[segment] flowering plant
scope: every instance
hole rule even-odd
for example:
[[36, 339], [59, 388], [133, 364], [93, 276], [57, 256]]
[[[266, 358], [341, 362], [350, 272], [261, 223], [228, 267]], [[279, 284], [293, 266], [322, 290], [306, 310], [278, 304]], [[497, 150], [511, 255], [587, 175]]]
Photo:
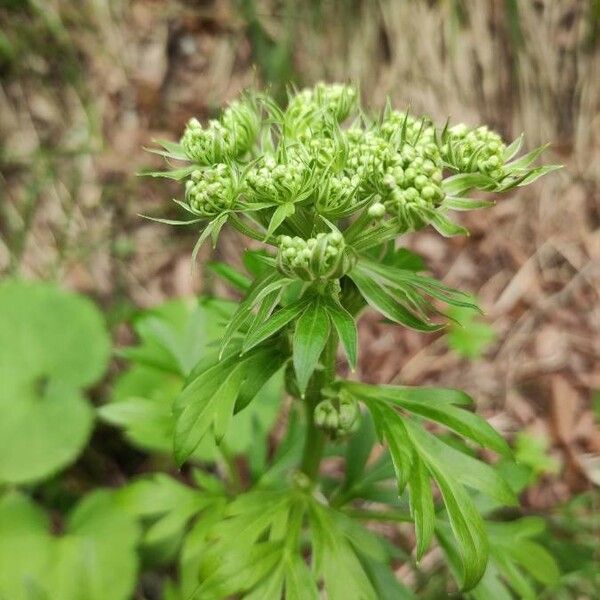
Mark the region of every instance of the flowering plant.
[[[157, 220], [173, 224], [201, 224], [194, 255], [209, 237], [215, 245], [225, 223], [267, 247], [246, 261], [250, 277], [226, 265], [212, 266], [244, 295], [230, 317], [218, 348], [194, 367], [175, 403], [174, 453], [180, 465], [190, 458], [206, 435], [222, 441], [234, 414], [244, 410], [276, 372], [284, 370], [287, 393], [294, 399], [286, 432], [269, 464], [258, 470], [249, 489], [205, 509], [204, 530], [195, 539], [203, 554], [198, 564], [198, 598], [223, 598], [241, 594], [246, 598], [317, 598], [322, 588], [331, 600], [403, 597], [390, 567], [400, 554], [361, 523], [368, 520], [413, 521], [418, 561], [437, 537], [464, 591], [521, 568], [519, 558], [495, 549], [489, 562], [488, 526], [476, 508], [516, 504], [515, 493], [497, 469], [479, 460], [471, 445], [485, 447], [510, 461], [511, 450], [505, 441], [486, 421], [467, 409], [472, 400], [460, 390], [365, 384], [338, 376], [338, 345], [343, 349], [351, 371], [358, 361], [357, 320], [367, 305], [391, 322], [427, 333], [444, 327], [444, 306], [472, 306], [470, 296], [447, 286], [406, 263], [406, 253], [396, 245], [401, 235], [431, 226], [445, 237], [468, 233], [450, 214], [493, 205], [488, 196], [529, 184], [557, 166], [533, 166], [543, 147], [517, 158], [524, 138], [508, 144], [486, 127], [436, 126], [430, 119], [387, 108], [373, 119], [360, 107], [357, 90], [349, 85], [320, 85], [291, 95], [285, 109], [265, 94], [246, 95], [205, 126], [190, 119], [179, 144], [165, 142], [154, 152], [189, 165], [153, 174], [185, 181], [185, 197], [176, 201], [191, 217], [184, 221]], [[326, 476], [319, 471], [324, 454], [343, 454], [345, 473]], [[370, 458], [378, 441], [387, 448], [377, 461]], [[433, 433], [426, 423], [440, 425], [444, 433]], [[397, 482], [393, 491], [386, 484], [392, 474]], [[297, 465], [293, 449], [302, 446]]]

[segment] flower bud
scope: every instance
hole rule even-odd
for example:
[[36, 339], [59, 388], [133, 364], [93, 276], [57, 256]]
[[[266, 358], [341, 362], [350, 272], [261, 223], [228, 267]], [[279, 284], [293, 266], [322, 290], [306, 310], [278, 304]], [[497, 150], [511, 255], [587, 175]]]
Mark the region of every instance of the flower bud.
[[333, 398], [329, 398], [322, 401], [315, 408], [313, 417], [315, 425], [325, 431], [334, 439], [345, 436], [355, 431], [358, 426], [360, 418], [360, 409], [358, 403], [354, 398], [345, 396], [340, 396]]

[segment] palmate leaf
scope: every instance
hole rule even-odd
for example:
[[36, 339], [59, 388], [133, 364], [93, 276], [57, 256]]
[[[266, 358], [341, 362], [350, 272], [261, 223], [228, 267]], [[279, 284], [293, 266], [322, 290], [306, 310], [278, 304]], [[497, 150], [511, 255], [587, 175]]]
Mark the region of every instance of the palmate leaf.
[[447, 464], [441, 464], [442, 456], [424, 441], [422, 428], [407, 421], [407, 428], [415, 447], [441, 492], [453, 533], [458, 545], [462, 563], [462, 586], [464, 590], [472, 589], [482, 577], [486, 568], [488, 557], [488, 539], [483, 526], [483, 521], [474, 504], [466, 491], [446, 469]]
[[377, 600], [377, 595], [354, 549], [347, 538], [344, 531], [335, 520], [336, 513], [316, 502], [312, 502], [309, 506], [309, 518], [311, 527], [313, 550], [313, 567], [315, 576], [322, 579], [329, 600], [345, 600], [352, 598], [359, 600]]
[[[376, 428], [389, 447], [400, 490], [408, 483], [411, 513], [415, 521], [417, 540], [417, 556], [421, 557], [430, 543], [434, 526], [434, 513], [429, 478], [434, 478], [441, 493], [462, 560], [463, 589], [471, 589], [484, 574], [488, 555], [488, 544], [481, 518], [463, 485], [485, 494], [505, 505], [516, 504], [516, 499], [511, 489], [494, 469], [443, 442], [412, 419], [403, 417], [395, 408], [400, 407], [419, 416], [435, 419], [464, 435], [499, 450], [505, 449], [486, 422], [454, 405], [467, 403], [470, 399], [464, 393], [453, 390], [421, 390], [396, 386], [373, 386], [351, 382], [342, 382], [341, 388], [366, 404], [375, 422]], [[437, 405], [431, 397], [427, 400], [428, 392], [438, 400]]]
[[259, 348], [252, 352], [240, 357], [237, 351], [220, 360], [216, 355], [210, 356], [200, 362], [188, 379], [188, 383], [174, 403], [175, 424], [174, 447], [176, 461], [181, 464], [189, 457], [212, 427], [217, 441], [224, 435], [238, 401], [244, 407], [267, 382], [281, 365], [284, 359], [276, 348]]

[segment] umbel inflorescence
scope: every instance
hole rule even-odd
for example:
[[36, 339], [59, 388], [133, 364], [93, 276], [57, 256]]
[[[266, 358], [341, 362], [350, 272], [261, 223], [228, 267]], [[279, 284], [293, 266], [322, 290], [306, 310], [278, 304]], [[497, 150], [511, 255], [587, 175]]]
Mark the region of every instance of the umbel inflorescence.
[[[343, 347], [350, 367], [357, 365], [357, 319], [367, 304], [391, 322], [425, 332], [441, 329], [444, 305], [472, 306], [470, 297], [422, 273], [397, 244], [401, 235], [430, 226], [446, 237], [467, 233], [452, 217], [453, 212], [491, 206], [490, 195], [528, 184], [556, 166], [533, 166], [543, 147], [517, 158], [523, 137], [509, 144], [485, 127], [433, 123], [431, 119], [387, 108], [372, 118], [360, 106], [358, 92], [353, 86], [320, 84], [291, 95], [285, 108], [278, 106], [267, 94], [249, 94], [228, 106], [220, 117], [204, 125], [192, 118], [179, 143], [162, 142], [157, 153], [187, 165], [154, 174], [184, 181], [184, 196], [174, 201], [192, 216], [186, 221], [157, 220], [169, 223], [199, 225], [200, 233], [193, 255], [208, 237], [215, 243], [225, 223], [267, 248], [244, 254], [247, 273], [236, 272], [231, 265], [219, 265], [215, 271], [244, 293], [242, 299], [228, 319], [219, 348], [198, 363], [174, 403], [174, 454], [180, 464], [192, 456], [205, 436], [211, 433], [220, 444], [234, 413], [244, 410], [276, 373], [283, 372], [287, 391], [305, 411], [302, 454], [295, 477], [276, 485], [272, 491], [281, 513], [265, 511], [262, 499], [257, 513], [268, 520], [255, 529], [257, 515], [241, 512], [239, 516], [256, 535], [242, 539], [210, 533], [218, 561], [207, 565], [203, 591], [217, 584], [221, 599], [254, 589], [254, 598], [281, 597], [282, 586], [295, 598], [298, 580], [308, 586], [308, 597], [317, 598], [320, 581], [331, 599], [397, 597], [382, 593], [378, 583], [363, 570], [361, 548], [352, 546], [350, 524], [341, 509], [361, 497], [359, 482], [324, 483], [318, 495], [311, 491], [320, 484], [319, 465], [327, 441], [359, 440], [350, 453], [356, 459], [356, 448], [373, 446], [369, 425], [388, 449], [401, 507], [408, 501], [416, 535], [416, 557], [421, 558], [436, 535], [446, 552], [452, 550], [447, 534], [449, 526], [463, 566], [461, 584], [465, 590], [474, 587], [486, 571], [488, 534], [465, 485], [503, 505], [515, 503], [514, 492], [493, 468], [428, 431], [422, 420], [434, 421], [469, 443], [480, 445], [510, 459], [510, 448], [485, 420], [464, 409], [470, 398], [457, 390], [368, 385], [340, 378], [336, 372], [338, 344]], [[264, 581], [236, 580], [231, 573], [255, 572], [255, 556], [266, 551], [273, 552], [272, 576]], [[311, 575], [307, 570], [302, 531], [306, 518], [310, 528]], [[430, 484], [433, 479], [440, 491], [448, 520], [435, 507]], [[352, 477], [367, 477], [366, 452], [362, 466], [346, 463]], [[236, 529], [237, 507], [218, 522]], [[274, 481], [265, 475], [257, 485], [259, 499]], [[326, 556], [346, 558], [344, 575], [339, 575], [340, 563], [323, 560]], [[347, 579], [349, 588], [338, 586]]]
[[278, 247], [277, 263], [284, 274], [304, 280], [339, 279], [354, 263], [357, 255], [401, 235], [430, 225], [446, 236], [467, 233], [449, 217], [452, 211], [486, 207], [489, 201], [464, 197], [471, 190], [502, 192], [529, 183], [553, 167], [531, 167], [542, 148], [516, 160], [523, 138], [507, 146], [498, 134], [484, 127], [469, 128], [465, 124], [437, 126], [427, 117], [419, 117], [387, 107], [377, 118], [368, 118], [359, 105], [357, 90], [352, 86], [320, 84], [290, 96], [287, 108], [281, 108], [265, 95], [249, 95], [227, 107], [219, 119], [210, 120], [204, 127], [195, 117], [188, 123], [179, 145], [166, 143], [160, 153], [170, 158], [188, 160], [192, 165], [174, 172], [172, 176], [185, 179], [185, 198], [180, 204], [199, 221], [207, 224], [203, 232], [216, 235], [226, 221], [249, 236]]

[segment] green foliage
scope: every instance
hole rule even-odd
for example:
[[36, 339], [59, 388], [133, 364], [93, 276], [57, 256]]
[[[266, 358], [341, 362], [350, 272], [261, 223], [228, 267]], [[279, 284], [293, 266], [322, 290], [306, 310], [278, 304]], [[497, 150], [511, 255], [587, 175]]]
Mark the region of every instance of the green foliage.
[[21, 483], [38, 480], [53, 473], [74, 461], [87, 442], [93, 422], [93, 411], [82, 391], [98, 381], [106, 367], [109, 354], [109, 340], [102, 317], [89, 300], [60, 290], [51, 285], [7, 280], [0, 285], [0, 381], [0, 482]]
[[[226, 433], [233, 412], [243, 409], [274, 372], [285, 366], [287, 391], [305, 403], [307, 419], [301, 474], [312, 488], [324, 442], [356, 435], [348, 444], [346, 481], [332, 491], [331, 506], [343, 506], [363, 494], [395, 502], [372, 485], [395, 475], [400, 499], [408, 487], [410, 515], [415, 524], [419, 560], [432, 542], [440, 516], [431, 484], [438, 487], [460, 562], [461, 587], [472, 590], [486, 573], [489, 543], [483, 520], [468, 489], [484, 495], [498, 505], [515, 505], [515, 493], [497, 470], [479, 460], [467, 446], [458, 450], [454, 441], [430, 432], [424, 425], [425, 419], [468, 441], [490, 449], [510, 460], [510, 448], [488, 423], [463, 407], [471, 400], [458, 391], [368, 385], [336, 379], [334, 350], [340, 340], [352, 369], [357, 362], [357, 316], [366, 304], [394, 323], [428, 333], [444, 328], [442, 306], [465, 329], [451, 328], [448, 341], [466, 356], [476, 356], [490, 339], [490, 331], [473, 317], [478, 309], [469, 296], [423, 274], [422, 260], [393, 245], [399, 235], [431, 226], [445, 236], [467, 233], [447, 213], [492, 206], [491, 200], [467, 197], [470, 191], [502, 192], [529, 183], [555, 167], [533, 167], [544, 147], [517, 158], [523, 137], [508, 145], [486, 127], [470, 128], [463, 124], [439, 128], [427, 117], [418, 118], [387, 108], [378, 118], [368, 118], [359, 106], [357, 90], [349, 86], [322, 84], [290, 95], [287, 107], [281, 109], [268, 95], [251, 95], [227, 108], [220, 119], [203, 126], [191, 120], [179, 145], [163, 143], [165, 157], [194, 163], [187, 169], [165, 172], [164, 176], [187, 180], [185, 199], [177, 203], [204, 224], [195, 251], [209, 235], [214, 240], [226, 222], [247, 236], [270, 244], [276, 252], [260, 255], [261, 271], [248, 278], [220, 265], [215, 271], [246, 294], [227, 325], [218, 356], [201, 359], [175, 403], [175, 458], [182, 464], [210, 430], [217, 443]], [[260, 520], [248, 503], [233, 520], [238, 531], [253, 531], [245, 547], [229, 548], [226, 534], [216, 547], [224, 562], [207, 570], [198, 587], [222, 597], [243, 592], [249, 597], [280, 596], [292, 576], [278, 557], [300, 551], [292, 547], [303, 525], [300, 517], [282, 526], [292, 513], [288, 492], [276, 491], [277, 505]], [[334, 529], [340, 518], [323, 504], [309, 505], [315, 583], [321, 579], [329, 598], [376, 598], [373, 576], [360, 568], [360, 560]], [[365, 462], [375, 439], [360, 423], [360, 404], [368, 410], [378, 439], [388, 447], [390, 460], [370, 469]], [[348, 577], [339, 577], [339, 569], [347, 569]], [[254, 561], [252, 573], [244, 561]], [[304, 593], [313, 598], [317, 588]]]
[[0, 597], [18, 600], [104, 600], [109, 597], [118, 600], [125, 600], [130, 597], [135, 584], [138, 561], [135, 549], [139, 535], [139, 525], [116, 506], [113, 495], [107, 491], [99, 490], [83, 499], [69, 516], [64, 527], [64, 533], [59, 536], [51, 535], [49, 517], [28, 498], [18, 492], [8, 493], [0, 498]]
[[[538, 586], [553, 587], [559, 575], [554, 561], [538, 540], [542, 532], [538, 520], [501, 521], [501, 509], [517, 505], [516, 497], [539, 462], [518, 446], [530, 466], [515, 466], [508, 443], [472, 409], [470, 396], [458, 390], [367, 384], [338, 377], [337, 350], [341, 345], [351, 370], [358, 362], [358, 320], [368, 306], [392, 323], [427, 333], [444, 329], [448, 315], [475, 331], [473, 298], [426, 275], [423, 259], [398, 246], [398, 237], [430, 226], [445, 236], [467, 233], [448, 213], [491, 206], [491, 200], [469, 197], [469, 192], [502, 192], [528, 183], [555, 167], [533, 166], [543, 147], [516, 159], [523, 138], [508, 145], [487, 128], [438, 127], [429, 119], [390, 109], [371, 119], [359, 105], [359, 94], [352, 86], [322, 84], [290, 95], [285, 108], [265, 94], [248, 94], [206, 125], [190, 120], [180, 143], [162, 142], [156, 153], [185, 166], [150, 174], [184, 182], [184, 196], [174, 202], [190, 215], [187, 220], [156, 219], [167, 224], [192, 224], [201, 228], [192, 258], [209, 237], [215, 243], [226, 224], [269, 249], [243, 253], [244, 273], [219, 262], [208, 267], [241, 294], [240, 302], [207, 299], [177, 301], [140, 314], [133, 323], [138, 343], [117, 353], [127, 364], [98, 413], [104, 421], [120, 427], [133, 446], [157, 454], [173, 453], [180, 474], [152, 473], [114, 491], [95, 491], [56, 515], [61, 535], [51, 534], [47, 515], [22, 492], [9, 490], [0, 496], [0, 598], [75, 600], [132, 598], [138, 567], [160, 566], [165, 600], [286, 599], [372, 600], [415, 597], [394, 575], [401, 562], [418, 574], [433, 543], [441, 547], [461, 593], [476, 598], [534, 597]], [[8, 318], [0, 328], [0, 373], [7, 382], [0, 395], [0, 480], [14, 484], [37, 481], [73, 461], [89, 436], [93, 412], [81, 393], [104, 373], [109, 346], [100, 317], [85, 300], [45, 286], [8, 282], [0, 287], [0, 309]], [[414, 524], [416, 564], [408, 551], [367, 527], [370, 521]], [[457, 343], [467, 354], [480, 351], [482, 331]], [[346, 469], [320, 470], [323, 456], [337, 457]], [[482, 460], [481, 447], [499, 456], [494, 465]], [[175, 465], [156, 456], [148, 467]]]
[[475, 359], [481, 356], [496, 337], [494, 329], [481, 318], [477, 304], [473, 301], [473, 307], [463, 306], [452, 306], [448, 312], [448, 315], [451, 319], [448, 326], [447, 340], [450, 347], [464, 358]]
[[[123, 428], [130, 442], [144, 450], [172, 454], [175, 425], [173, 414], [174, 400], [196, 364], [214, 354], [213, 346], [221, 337], [227, 320], [235, 310], [236, 303], [202, 297], [200, 300], [176, 300], [140, 314], [135, 320], [134, 327], [140, 341], [138, 345], [122, 349], [119, 353], [130, 361], [131, 366], [116, 381], [110, 403], [98, 408], [101, 419]], [[234, 428], [223, 439], [223, 446], [235, 454], [245, 452], [252, 444], [255, 437], [268, 431], [278, 413], [282, 379], [275, 377], [261, 390], [256, 400], [248, 409], [233, 416]], [[220, 454], [213, 437], [204, 437], [193, 450], [194, 458], [213, 462]]]

